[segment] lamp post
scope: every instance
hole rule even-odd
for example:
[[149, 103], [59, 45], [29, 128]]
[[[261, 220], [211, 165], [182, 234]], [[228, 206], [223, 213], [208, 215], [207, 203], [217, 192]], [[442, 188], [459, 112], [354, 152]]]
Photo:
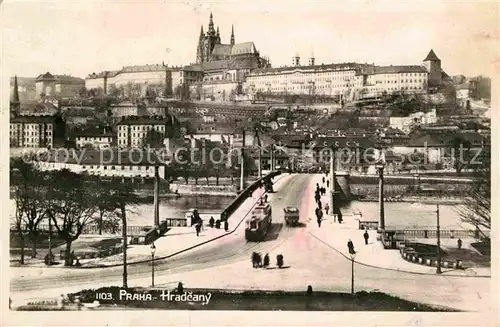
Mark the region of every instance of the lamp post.
[[154, 256], [156, 249], [156, 248], [153, 242], [150, 248], [151, 252], [152, 274], [152, 287], [154, 287]]
[[440, 217], [439, 204], [437, 204], [436, 214], [437, 226], [437, 267], [436, 272], [437, 274], [441, 274], [442, 273], [441, 266], [441, 262], [440, 239]]
[[351, 294], [354, 294], [354, 269], [355, 253], [350, 253], [351, 263]]
[[48, 244], [49, 248], [48, 249], [48, 265], [51, 266], [52, 264], [52, 247], [51, 240], [52, 228], [51, 219], [49, 216], [49, 227]]
[[330, 174], [331, 196], [331, 211], [334, 218], [334, 223], [336, 220], [336, 216], [337, 212], [336, 205], [336, 178], [335, 174], [336, 168], [336, 152], [337, 150], [335, 146], [332, 146], [330, 160]]
[[383, 176], [384, 170], [384, 164], [377, 164], [376, 168], [378, 172], [379, 180], [379, 231], [384, 231], [385, 229], [385, 220], [384, 199], [384, 174]]

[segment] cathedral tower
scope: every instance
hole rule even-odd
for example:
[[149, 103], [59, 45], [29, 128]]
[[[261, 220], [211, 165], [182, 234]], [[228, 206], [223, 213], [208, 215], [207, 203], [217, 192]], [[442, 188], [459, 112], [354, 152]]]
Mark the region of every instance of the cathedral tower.
[[230, 45], [234, 45], [235, 43], [234, 29], [234, 25], [232, 25], [232, 28], [230, 40]]

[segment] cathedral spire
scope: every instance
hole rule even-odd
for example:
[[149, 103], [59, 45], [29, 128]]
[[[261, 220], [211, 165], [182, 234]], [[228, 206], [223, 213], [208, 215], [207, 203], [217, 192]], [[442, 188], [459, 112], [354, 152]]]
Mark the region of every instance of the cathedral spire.
[[233, 45], [235, 44], [234, 27], [234, 25], [232, 25], [232, 29], [231, 33], [230, 44]]
[[212, 35], [215, 34], [213, 19], [213, 16], [211, 12], [210, 14], [208, 30], [208, 34]]
[[200, 35], [200, 39], [202, 39], [204, 36], [204, 32], [203, 25], [201, 25]]
[[221, 40], [219, 28], [217, 25], [216, 39], [217, 37], [217, 44], [220, 44], [221, 42]]
[[10, 104], [11, 108], [11, 113], [15, 115], [17, 114], [20, 106], [19, 95], [18, 87], [17, 74], [14, 78], [14, 84], [13, 97]]

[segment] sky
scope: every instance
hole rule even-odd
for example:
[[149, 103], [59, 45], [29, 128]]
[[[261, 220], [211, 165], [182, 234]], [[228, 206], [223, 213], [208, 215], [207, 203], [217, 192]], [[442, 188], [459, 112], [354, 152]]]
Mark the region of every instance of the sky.
[[432, 48], [441, 60], [443, 69], [450, 75], [463, 74], [467, 76], [485, 75], [492, 76], [498, 70], [499, 38], [499, 4], [495, 1], [484, 2], [402, 1], [345, 1], [341, 0], [321, 1], [308, 0], [266, 1], [91, 1], [33, 1], [8, 1], [1, 5], [2, 59], [3, 76], [35, 77], [46, 72], [84, 77], [94, 72], [119, 69], [128, 65], [156, 64], [164, 62], [169, 65], [186, 65], [195, 61], [197, 41], [202, 23], [206, 32], [210, 13], [213, 13], [215, 26], [219, 26], [223, 43], [229, 43], [232, 23], [235, 31], [236, 42], [253, 41], [261, 54], [269, 57], [273, 67], [291, 65], [293, 56], [298, 52], [305, 64], [313, 52], [317, 64], [348, 62], [373, 63], [381, 65], [400, 64], [419, 65]]

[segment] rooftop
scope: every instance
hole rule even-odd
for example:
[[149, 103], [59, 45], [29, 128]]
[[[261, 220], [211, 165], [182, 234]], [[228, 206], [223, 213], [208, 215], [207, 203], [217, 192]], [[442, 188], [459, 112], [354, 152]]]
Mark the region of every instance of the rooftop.
[[126, 116], [116, 125], [158, 125], [171, 124], [173, 119], [172, 116], [163, 117], [161, 116]]
[[47, 154], [40, 158], [41, 161], [63, 163], [69, 164], [92, 165], [106, 165], [145, 166], [151, 166], [162, 162], [156, 152], [149, 150], [142, 150], [136, 149], [129, 151], [115, 149], [97, 150], [90, 150], [85, 149], [81, 150], [69, 150], [65, 151], [57, 150], [51, 150], [47, 152]]
[[10, 119], [10, 123], [35, 123], [33, 124], [40, 123], [53, 123], [57, 121], [55, 120], [62, 120], [62, 117], [55, 115], [21, 115], [19, 116], [15, 116]]
[[424, 60], [425, 61], [440, 61], [440, 60], [437, 56], [433, 50], [434, 49], [431, 49], [427, 56]]
[[75, 77], [68, 75], [53, 75], [49, 72], [47, 72], [47, 73], [39, 75], [36, 79], [37, 83], [39, 81], [54, 81], [57, 83], [76, 83], [74, 82], [80, 83], [84, 83], [84, 80], [81, 78]]

